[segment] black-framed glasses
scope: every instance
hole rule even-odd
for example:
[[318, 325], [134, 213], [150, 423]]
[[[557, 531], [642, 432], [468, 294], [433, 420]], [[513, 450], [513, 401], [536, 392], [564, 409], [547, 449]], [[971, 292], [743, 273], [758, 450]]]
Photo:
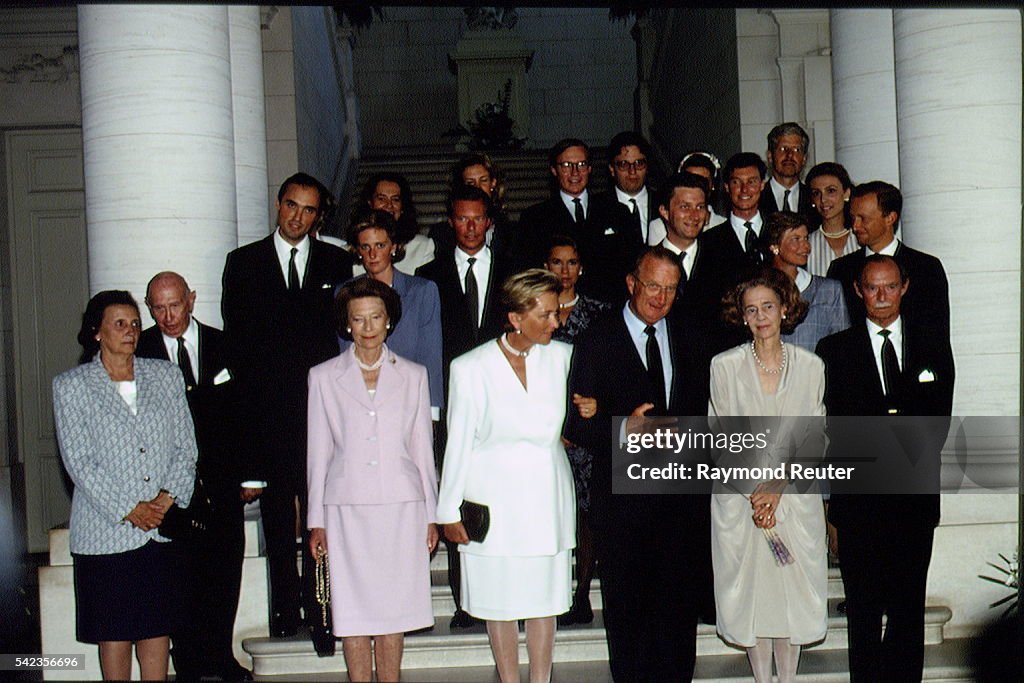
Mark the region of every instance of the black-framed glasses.
[[646, 169], [648, 163], [646, 158], [643, 158], [632, 161], [622, 160], [617, 160], [612, 163], [617, 170], [625, 172], [631, 169], [637, 171]]

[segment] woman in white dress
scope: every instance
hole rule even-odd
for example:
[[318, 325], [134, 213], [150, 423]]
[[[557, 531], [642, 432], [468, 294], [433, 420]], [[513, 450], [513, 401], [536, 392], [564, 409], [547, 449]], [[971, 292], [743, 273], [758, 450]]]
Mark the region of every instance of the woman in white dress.
[[[729, 486], [718, 486], [712, 499], [712, 553], [718, 633], [726, 642], [746, 648], [756, 683], [772, 682], [772, 656], [774, 652], [780, 683], [794, 681], [801, 647], [825, 637], [827, 580], [824, 515], [820, 492], [797, 492], [786, 480], [771, 480], [754, 485], [750, 494]], [[824, 369], [822, 361], [810, 351], [782, 341], [781, 334], [806, 308], [792, 280], [778, 270], [766, 269], [753, 278], [736, 286], [724, 300], [727, 321], [748, 327], [753, 340], [718, 355], [712, 360], [709, 414], [713, 419], [750, 415], [755, 423], [769, 417], [773, 440], [768, 448], [743, 453], [743, 464], [754, 467], [777, 466], [786, 459], [776, 444], [787, 443], [801, 449], [801, 456], [822, 452]], [[764, 530], [774, 530], [796, 560], [791, 564], [778, 565]], [[805, 420], [777, 418], [805, 415]], [[751, 432], [765, 428], [751, 423]]]
[[[501, 682], [519, 681], [517, 620], [525, 619], [531, 683], [547, 682], [550, 678], [556, 616], [569, 610], [571, 589], [571, 551], [575, 544], [575, 507], [573, 478], [561, 439], [567, 401], [567, 383], [572, 347], [550, 339], [559, 324], [559, 277], [538, 268], [510, 276], [502, 286], [502, 302], [508, 311], [507, 333], [456, 358], [450, 367], [448, 433], [437, 516], [449, 541], [460, 544], [463, 609], [485, 622]], [[458, 510], [464, 499], [490, 507], [490, 529], [482, 542], [470, 541]], [[593, 416], [594, 402], [573, 397], [583, 417]]]

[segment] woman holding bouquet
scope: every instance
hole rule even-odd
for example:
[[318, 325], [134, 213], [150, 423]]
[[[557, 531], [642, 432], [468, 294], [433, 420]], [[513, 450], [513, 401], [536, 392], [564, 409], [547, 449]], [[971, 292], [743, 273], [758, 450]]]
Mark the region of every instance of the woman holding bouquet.
[[[771, 683], [773, 651], [780, 683], [794, 681], [801, 647], [825, 637], [827, 581], [824, 516], [820, 493], [798, 493], [784, 479], [751, 484], [749, 492], [731, 485], [718, 487], [712, 499], [712, 553], [718, 633], [725, 641], [746, 648], [756, 683]], [[752, 340], [718, 355], [712, 360], [709, 414], [722, 425], [725, 418], [750, 416], [750, 431], [760, 431], [754, 423], [765, 418], [791, 418], [770, 420], [770, 447], [743, 453], [744, 465], [758, 467], [777, 466], [786, 460], [778, 444], [799, 449], [802, 455], [821, 455], [824, 378], [823, 362], [811, 352], [782, 341], [781, 334], [790, 331], [807, 309], [793, 281], [778, 270], [766, 269], [729, 292], [723, 299], [723, 317], [730, 323], [748, 328]]]

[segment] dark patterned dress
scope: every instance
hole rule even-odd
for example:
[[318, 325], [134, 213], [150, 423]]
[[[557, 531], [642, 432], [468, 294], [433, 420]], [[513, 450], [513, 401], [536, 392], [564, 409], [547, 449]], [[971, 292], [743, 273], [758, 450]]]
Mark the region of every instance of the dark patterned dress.
[[[610, 308], [610, 304], [579, 294], [579, 299], [565, 322], [553, 335], [553, 339], [572, 344], [587, 328], [592, 321]], [[581, 510], [588, 511], [590, 506], [589, 486], [592, 472], [593, 455], [582, 447], [570, 446], [566, 450], [573, 474], [578, 505]]]

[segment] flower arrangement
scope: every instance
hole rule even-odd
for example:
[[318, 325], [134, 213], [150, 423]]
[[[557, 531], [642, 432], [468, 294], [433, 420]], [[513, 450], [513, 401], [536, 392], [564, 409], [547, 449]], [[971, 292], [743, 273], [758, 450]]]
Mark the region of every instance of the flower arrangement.
[[509, 116], [512, 82], [509, 78], [498, 93], [498, 101], [481, 104], [475, 111], [471, 120], [445, 133], [444, 137], [468, 137], [468, 149], [475, 151], [518, 150], [522, 148], [527, 138], [517, 138], [514, 133], [515, 120]]
[[981, 579], [1011, 588], [1013, 592], [990, 604], [990, 608], [998, 607], [1008, 602], [1010, 603], [1001, 616], [1004, 617], [1017, 610], [1020, 584], [1019, 579], [1019, 551], [1014, 553], [1012, 560], [1000, 553], [1000, 557], [1005, 566], [998, 565], [991, 562], [986, 563], [1001, 574], [1001, 578], [979, 575]]

